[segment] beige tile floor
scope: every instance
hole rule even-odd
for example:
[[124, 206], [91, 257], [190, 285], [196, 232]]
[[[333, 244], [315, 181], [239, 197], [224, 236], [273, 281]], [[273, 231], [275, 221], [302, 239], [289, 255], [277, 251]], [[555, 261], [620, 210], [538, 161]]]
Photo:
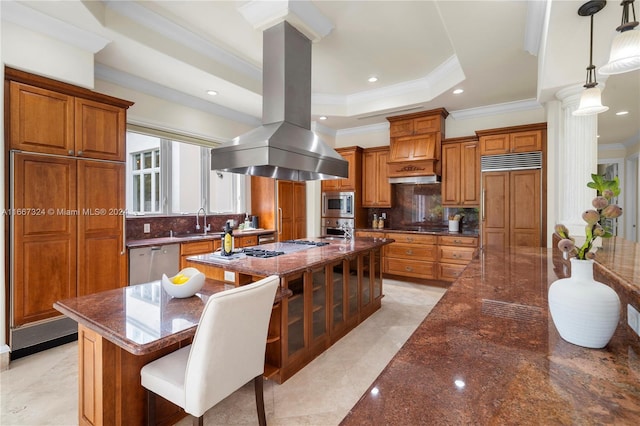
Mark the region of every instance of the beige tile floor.
[[[444, 289], [385, 279], [382, 308], [282, 385], [269, 381], [265, 382], [265, 406], [269, 425], [337, 425], [343, 418], [444, 293]], [[14, 425], [77, 425], [77, 344], [74, 342], [11, 362], [8, 370], [0, 372], [0, 424], [5, 426]], [[257, 421], [252, 383], [248, 384], [207, 412], [204, 424], [217, 425], [255, 425]], [[180, 421], [179, 426], [191, 425], [191, 418]]]

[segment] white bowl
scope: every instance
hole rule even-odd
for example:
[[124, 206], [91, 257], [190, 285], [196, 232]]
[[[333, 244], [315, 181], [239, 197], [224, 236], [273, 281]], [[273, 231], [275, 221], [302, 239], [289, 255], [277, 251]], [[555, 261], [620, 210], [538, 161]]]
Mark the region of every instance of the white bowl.
[[186, 298], [194, 295], [203, 287], [206, 276], [195, 268], [189, 267], [179, 271], [177, 275], [182, 274], [190, 278], [185, 283], [181, 284], [174, 284], [173, 279], [175, 276], [168, 278], [165, 273], [162, 276], [161, 283], [166, 292], [173, 297], [180, 298]]

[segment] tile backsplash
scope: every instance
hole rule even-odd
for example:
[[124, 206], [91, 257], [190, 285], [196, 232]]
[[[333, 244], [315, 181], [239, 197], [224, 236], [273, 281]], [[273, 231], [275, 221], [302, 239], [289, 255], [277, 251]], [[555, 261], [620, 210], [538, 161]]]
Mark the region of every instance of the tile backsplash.
[[[172, 230], [174, 234], [203, 233], [203, 215], [199, 217], [200, 230], [196, 230], [196, 215], [181, 215], [179, 216], [152, 216], [130, 217], [126, 219], [126, 239], [131, 240], [166, 237], [169, 237]], [[211, 224], [211, 229], [210, 233], [221, 233], [224, 226], [227, 220], [233, 219], [236, 225], [244, 222], [245, 214], [227, 214], [225, 215], [207, 215], [207, 224]], [[150, 232], [144, 233], [144, 224], [149, 224]]]

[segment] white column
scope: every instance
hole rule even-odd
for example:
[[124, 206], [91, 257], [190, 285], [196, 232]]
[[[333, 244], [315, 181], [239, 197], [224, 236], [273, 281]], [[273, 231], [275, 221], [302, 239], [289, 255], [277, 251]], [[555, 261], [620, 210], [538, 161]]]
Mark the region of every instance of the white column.
[[597, 115], [583, 116], [573, 116], [572, 112], [577, 109], [583, 88], [582, 86], [572, 86], [559, 91], [556, 96], [561, 102], [561, 107], [559, 112], [560, 134], [556, 151], [557, 155], [556, 168], [556, 194], [558, 212], [557, 223], [563, 223], [569, 230], [570, 234], [577, 237], [584, 236], [584, 229], [585, 223], [581, 217], [582, 212], [592, 207], [591, 203], [596, 194], [595, 190], [589, 189], [586, 185], [591, 179], [591, 173], [597, 173]]

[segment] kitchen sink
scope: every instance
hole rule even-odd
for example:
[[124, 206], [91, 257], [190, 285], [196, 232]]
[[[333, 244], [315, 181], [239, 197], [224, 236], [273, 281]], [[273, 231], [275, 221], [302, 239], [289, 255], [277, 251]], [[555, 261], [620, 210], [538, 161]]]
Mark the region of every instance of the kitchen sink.
[[173, 238], [185, 240], [197, 240], [202, 239], [213, 238], [215, 234], [206, 234], [208, 235], [200, 234], [177, 234], [179, 235], [174, 235]]

